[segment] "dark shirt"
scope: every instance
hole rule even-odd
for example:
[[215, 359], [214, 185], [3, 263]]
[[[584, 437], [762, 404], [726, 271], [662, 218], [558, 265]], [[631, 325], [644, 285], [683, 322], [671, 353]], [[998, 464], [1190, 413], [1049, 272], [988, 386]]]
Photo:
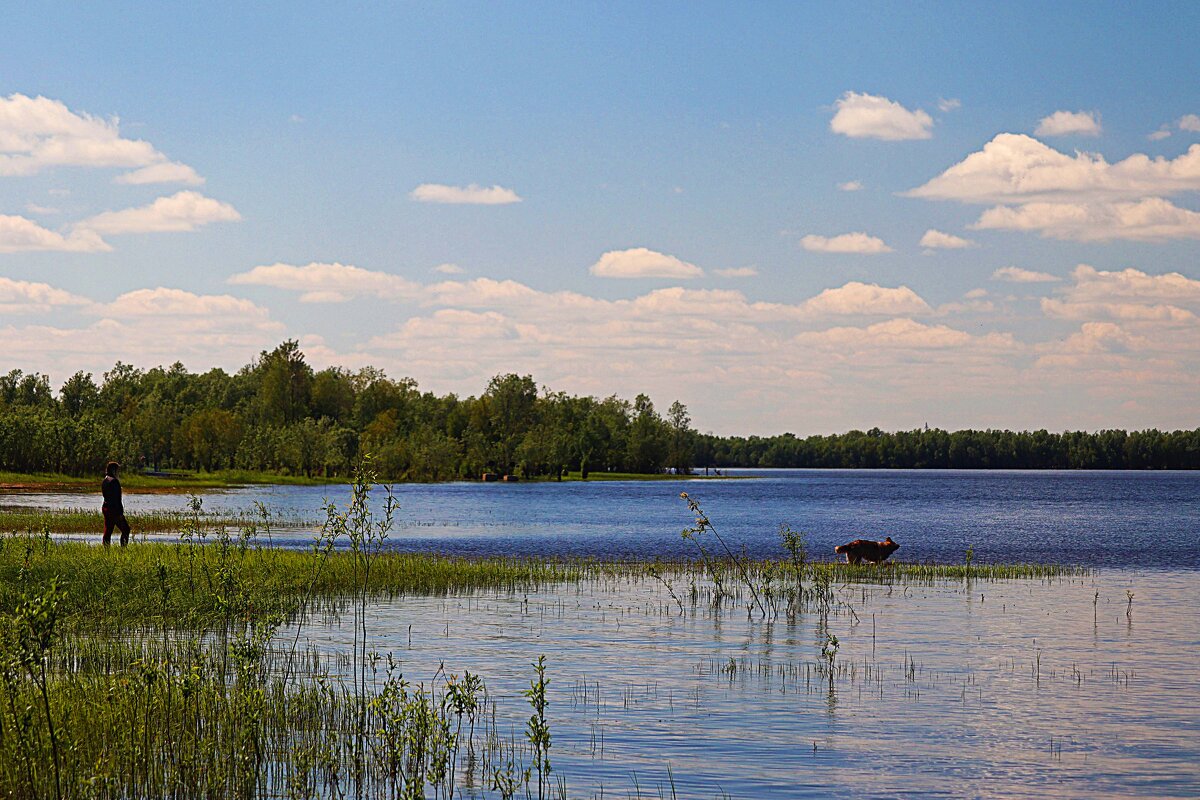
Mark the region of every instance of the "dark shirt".
[[102, 492], [104, 500], [104, 504], [112, 511], [123, 511], [121, 486], [118, 478], [107, 474], [102, 481]]

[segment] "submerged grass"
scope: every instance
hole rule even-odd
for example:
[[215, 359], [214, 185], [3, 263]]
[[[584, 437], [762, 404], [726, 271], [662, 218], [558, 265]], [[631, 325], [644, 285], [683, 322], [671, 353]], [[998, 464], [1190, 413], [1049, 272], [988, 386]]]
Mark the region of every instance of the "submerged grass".
[[[0, 507], [0, 532], [10, 534], [37, 534], [45, 532], [75, 534], [99, 533], [103, 527], [103, 521], [100, 511], [80, 508], [52, 509], [17, 507]], [[135, 533], [148, 532], [181, 532], [191, 523], [185, 512], [152, 511], [148, 512], [128, 512], [126, 516]], [[205, 514], [206, 524], [215, 525], [236, 526], [242, 521], [236, 516], [213, 514]]]

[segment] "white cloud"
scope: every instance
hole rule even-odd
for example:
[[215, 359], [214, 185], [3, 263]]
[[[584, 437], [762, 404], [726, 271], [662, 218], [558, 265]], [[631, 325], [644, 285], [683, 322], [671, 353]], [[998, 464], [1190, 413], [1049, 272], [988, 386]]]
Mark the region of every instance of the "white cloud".
[[453, 263], [443, 263], [434, 267], [433, 271], [443, 274], [454, 275], [463, 273], [464, 269], [458, 265]]
[[338, 263], [314, 263], [298, 266], [281, 263], [257, 266], [247, 272], [232, 275], [227, 282], [234, 285], [250, 285], [265, 286], [301, 292], [300, 301], [308, 303], [326, 303], [345, 302], [354, 297], [371, 296], [394, 299], [414, 296], [419, 289], [418, 285], [399, 276]]
[[1200, 304], [1200, 280], [1196, 280], [1175, 272], [1155, 275], [1131, 268], [1120, 271], [1102, 271], [1085, 264], [1079, 264], [1071, 274], [1076, 284], [1067, 291], [1067, 296], [1073, 301], [1109, 301], [1115, 299], [1122, 299], [1140, 302], [1170, 302]]
[[1013, 230], [1039, 233], [1044, 237], [1081, 241], [1135, 240], [1150, 241], [1200, 237], [1200, 213], [1174, 205], [1164, 196], [1200, 190], [1200, 143], [1173, 160], [1138, 153], [1111, 165], [1100, 155], [1077, 152], [1073, 157], [1063, 154], [1030, 137], [1016, 134], [1000, 134], [982, 148], [925, 184], [907, 192], [907, 196], [975, 203], [1006, 203], [983, 212], [971, 228]]
[[703, 275], [703, 271], [695, 265], [672, 256], [641, 247], [622, 250], [610, 251], [603, 254], [597, 262], [590, 267], [591, 274], [601, 277], [616, 278], [637, 278], [658, 277], [687, 279]]
[[1066, 155], [1028, 136], [1006, 133], [997, 135], [979, 151], [971, 154], [922, 186], [906, 192], [906, 196], [980, 204], [1015, 203], [1036, 201], [1085, 202], [1141, 199], [1150, 196], [1165, 196], [1187, 191], [1200, 191], [1200, 143], [1174, 159], [1136, 154], [1111, 165], [1101, 155], [1078, 152], [1073, 156]]
[[166, 157], [147, 142], [121, 137], [118, 118], [107, 119], [70, 111], [63, 102], [39, 96], [32, 98], [18, 93], [0, 98], [0, 175], [28, 176], [48, 168], [60, 166], [137, 168], [165, 162]]
[[931, 139], [932, 118], [922, 110], [911, 111], [885, 97], [847, 91], [835, 104], [837, 110], [830, 123], [831, 131], [853, 138], [873, 138], [891, 141]]
[[55, 215], [61, 213], [60, 209], [54, 207], [44, 206], [33, 203], [26, 204], [26, 209], [29, 213], [45, 215]]
[[928, 314], [933, 310], [922, 298], [906, 286], [892, 288], [852, 281], [840, 287], [827, 289], [804, 303], [803, 308], [813, 314], [894, 316]]
[[1200, 282], [1178, 273], [1151, 274], [1131, 268], [1120, 271], [1101, 271], [1082, 263], [1071, 274], [1073, 284], [1063, 289], [1060, 298], [1042, 298], [1042, 309], [1048, 316], [1074, 320], [1117, 320], [1124, 323], [1193, 324], [1198, 320], [1195, 311], [1200, 311]]
[[962, 105], [960, 100], [953, 98], [947, 99], [943, 98], [939, 98], [938, 105], [939, 110], [946, 113], [959, 109]]
[[269, 315], [268, 311], [248, 300], [228, 295], [199, 295], [181, 289], [159, 287], [151, 289], [140, 289], [122, 294], [110, 303], [98, 306], [94, 309], [94, 313], [121, 319], [134, 318], [159, 318], [176, 319], [185, 317], [253, 319], [266, 320]]
[[91, 300], [51, 286], [45, 283], [21, 281], [0, 276], [0, 313], [45, 313], [57, 307], [76, 307], [89, 305]]
[[1180, 130], [1192, 132], [1200, 132], [1200, 115], [1194, 114], [1187, 114], [1180, 118], [1177, 124]]
[[964, 294], [964, 298], [969, 299], [978, 299], [988, 296], [988, 290], [981, 288], [977, 288], [968, 291]]
[[0, 353], [0, 368], [28, 368], [30, 363], [59, 381], [81, 369], [99, 374], [109, 369], [116, 360], [143, 366], [181, 361], [203, 370], [216, 365], [233, 371], [252, 360], [261, 351], [275, 346], [285, 334], [284, 326], [271, 319], [267, 310], [241, 299], [228, 296], [210, 296], [162, 287], [128, 292], [107, 305], [91, 304], [80, 309], [86, 314], [103, 317], [83, 324], [0, 326], [0, 340], [4, 341], [8, 352]]
[[1164, 128], [1162, 128], [1147, 135], [1147, 139], [1154, 141], [1159, 141], [1172, 136], [1171, 131]]
[[872, 324], [862, 328], [854, 327], [843, 327], [798, 334], [794, 339], [799, 344], [832, 346], [854, 351], [870, 350], [899, 351], [926, 350], [956, 350], [980, 345], [989, 350], [1012, 350], [1018, 347], [1009, 334], [990, 334], [980, 337], [943, 325], [929, 325], [909, 319], [899, 318]]
[[738, 268], [717, 269], [713, 272], [721, 277], [730, 278], [736, 278], [753, 277], [758, 275], [757, 269], [753, 267], [736, 267]]
[[421, 202], [447, 204], [501, 205], [521, 202], [522, 198], [514, 191], [497, 185], [485, 188], [474, 183], [464, 187], [427, 183], [418, 186], [409, 194], [412, 199]]
[[1014, 266], [1007, 266], [995, 270], [990, 277], [994, 280], [1018, 283], [1030, 283], [1059, 282], [1059, 278], [1048, 273], [1033, 271]]
[[880, 239], [869, 235], [863, 232], [854, 232], [830, 237], [810, 234], [805, 236], [800, 240], [802, 247], [806, 250], [816, 252], [850, 254], [879, 254], [894, 251]]
[[987, 210], [970, 227], [974, 229], [1000, 229], [1041, 233], [1042, 237], [1079, 241], [1135, 240], [1152, 242], [1173, 239], [1200, 238], [1200, 213], [1178, 207], [1163, 198], [1147, 198], [1140, 201], [1090, 204], [1034, 202], [1015, 207], [1001, 206]]
[[144, 167], [132, 172], [122, 174], [113, 179], [117, 184], [136, 185], [167, 183], [181, 183], [189, 185], [201, 185], [205, 183], [205, 179], [197, 174], [193, 168], [185, 164], [174, 162], [163, 162]]
[[860, 180], [853, 180], [837, 184], [839, 190], [848, 192], [859, 191], [864, 187]]
[[1168, 304], [1108, 303], [1080, 303], [1064, 301], [1054, 298], [1041, 298], [1041, 308], [1047, 316], [1076, 320], [1094, 320], [1098, 318], [1109, 318], [1126, 321], [1189, 322], [1196, 320], [1196, 315], [1190, 311]]
[[1094, 136], [1100, 135], [1102, 128], [1096, 112], [1072, 112], [1060, 110], [1040, 120], [1039, 124], [1035, 131], [1035, 135], [1042, 136], [1066, 136], [1071, 135]]
[[930, 249], [963, 249], [976, 246], [973, 241], [933, 229], [928, 229], [921, 238], [919, 245]]
[[0, 253], [41, 251], [80, 252], [106, 252], [112, 249], [98, 234], [89, 230], [77, 230], [65, 235], [49, 230], [22, 216], [0, 215]]
[[75, 226], [77, 230], [113, 234], [180, 231], [192, 231], [201, 226], [215, 222], [241, 220], [241, 215], [229, 204], [220, 202], [188, 189], [167, 197], [160, 197], [148, 205], [116, 211], [105, 212], [80, 222]]

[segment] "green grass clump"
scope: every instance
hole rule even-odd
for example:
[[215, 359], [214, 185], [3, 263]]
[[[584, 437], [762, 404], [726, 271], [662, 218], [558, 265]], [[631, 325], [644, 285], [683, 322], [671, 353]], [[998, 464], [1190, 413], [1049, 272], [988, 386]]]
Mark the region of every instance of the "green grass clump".
[[[100, 533], [103, 528], [103, 519], [99, 508], [92, 510], [80, 508], [51, 509], [10, 507], [0, 509], [0, 533], [15, 534], [38, 534], [43, 532], [73, 534]], [[188, 515], [183, 512], [152, 511], [148, 512], [127, 512], [127, 519], [135, 532], [179, 532], [185, 529], [189, 523]], [[236, 526], [240, 521], [237, 517], [218, 515], [205, 515], [206, 525]]]
[[582, 563], [505, 559], [469, 560], [431, 555], [381, 552], [372, 564], [368, 579], [357, 573], [353, 552], [330, 551], [317, 571], [313, 552], [254, 546], [243, 539], [216, 538], [206, 543], [134, 543], [125, 548], [104, 548], [82, 542], [54, 541], [45, 537], [11, 536], [0, 538], [0, 608], [12, 608], [22, 592], [57, 578], [62, 588], [61, 606], [64, 614], [87, 621], [121, 626], [139, 624], [197, 625], [221, 619], [233, 604], [257, 611], [295, 612], [306, 593], [329, 600], [348, 596], [354, 588], [364, 589], [369, 597], [379, 598], [411, 594], [446, 594], [483, 589], [516, 589], [582, 578], [587, 568]]

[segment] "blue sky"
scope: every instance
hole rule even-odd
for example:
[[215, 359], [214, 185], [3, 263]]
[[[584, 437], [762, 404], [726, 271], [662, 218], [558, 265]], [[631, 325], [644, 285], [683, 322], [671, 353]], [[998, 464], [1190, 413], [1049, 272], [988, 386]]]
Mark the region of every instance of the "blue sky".
[[726, 433], [823, 432], [859, 427], [1194, 427], [1200, 398], [1200, 183], [1199, 6], [1192, 4], [694, 4], [419, 4], [338, 9], [295, 3], [249, 12], [239, 4], [40, 6], [9, 10], [0, 41], [0, 335], [0, 368], [46, 371], [57, 385], [79, 368], [99, 375], [118, 359], [144, 366], [181, 360], [191, 369], [236, 368], [284, 338], [299, 338], [315, 366], [375, 364], [435, 391], [477, 394], [496, 372], [526, 372], [555, 390], [684, 400], [700, 428]]

